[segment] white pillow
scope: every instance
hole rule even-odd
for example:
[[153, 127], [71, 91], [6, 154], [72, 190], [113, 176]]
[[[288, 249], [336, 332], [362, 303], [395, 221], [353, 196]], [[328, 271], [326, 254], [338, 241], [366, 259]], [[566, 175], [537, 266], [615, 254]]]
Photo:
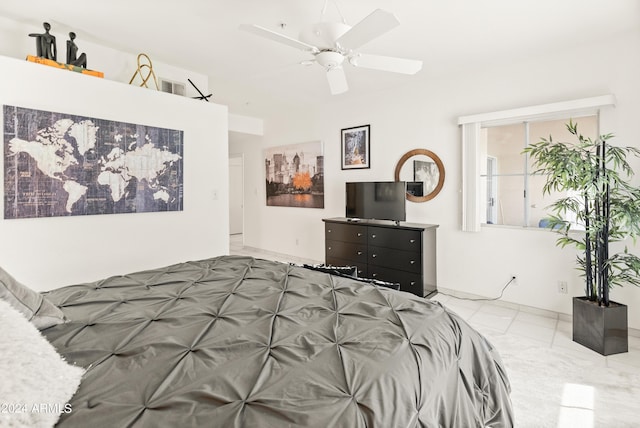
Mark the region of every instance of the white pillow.
[[68, 403], [79, 386], [84, 369], [71, 365], [64, 361], [54, 348], [31, 322], [21, 313], [7, 302], [0, 300], [0, 427], [53, 427], [63, 412], [74, 411]]

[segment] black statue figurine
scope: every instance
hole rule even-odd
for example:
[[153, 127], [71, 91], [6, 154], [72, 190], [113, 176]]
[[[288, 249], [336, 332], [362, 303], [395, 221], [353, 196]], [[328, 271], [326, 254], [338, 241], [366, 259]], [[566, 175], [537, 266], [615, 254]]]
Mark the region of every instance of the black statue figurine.
[[78, 58], [77, 56], [78, 48], [74, 41], [76, 35], [74, 32], [70, 32], [69, 35], [70, 40], [66, 41], [67, 47], [67, 64], [73, 65], [85, 68], [87, 67], [87, 63], [86, 54], [82, 53]]
[[49, 23], [45, 22], [43, 24], [46, 33], [37, 34], [39, 33], [32, 33], [28, 35], [31, 37], [36, 37], [37, 55], [39, 57], [56, 61], [57, 57], [57, 52], [56, 41], [55, 37], [49, 33], [51, 27]]

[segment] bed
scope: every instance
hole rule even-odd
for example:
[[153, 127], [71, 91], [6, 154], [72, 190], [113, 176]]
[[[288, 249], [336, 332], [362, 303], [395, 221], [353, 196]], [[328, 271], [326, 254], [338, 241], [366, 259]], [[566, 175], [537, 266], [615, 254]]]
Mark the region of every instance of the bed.
[[240, 256], [221, 256], [65, 287], [45, 293], [45, 298], [64, 313], [66, 321], [41, 330], [43, 335], [66, 361], [85, 370], [78, 388], [57, 422], [57, 427], [295, 427], [513, 427], [513, 415], [509, 397], [510, 385], [498, 354], [489, 342], [461, 319], [436, 302], [355, 279], [323, 273], [300, 266]]

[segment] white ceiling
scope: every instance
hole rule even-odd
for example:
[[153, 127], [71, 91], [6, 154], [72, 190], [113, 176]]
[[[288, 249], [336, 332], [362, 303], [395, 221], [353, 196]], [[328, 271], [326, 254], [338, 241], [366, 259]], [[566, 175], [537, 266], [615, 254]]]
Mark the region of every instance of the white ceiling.
[[515, 60], [542, 51], [563, 50], [640, 28], [640, 0], [334, 0], [328, 0], [324, 20], [341, 21], [341, 14], [351, 26], [379, 7], [394, 13], [402, 24], [398, 27], [360, 48], [359, 52], [419, 59], [424, 63], [422, 71], [412, 76], [345, 66], [350, 91], [344, 94], [331, 96], [321, 67], [316, 64], [307, 67], [299, 62], [310, 58], [308, 53], [238, 30], [239, 24], [257, 24], [296, 38], [303, 27], [322, 20], [323, 0], [101, 0], [1, 0], [0, 15], [34, 26], [34, 31], [39, 31], [43, 21], [51, 22], [53, 35], [57, 26], [71, 28], [77, 33], [76, 42], [82, 52], [82, 41], [86, 40], [136, 54], [143, 52], [156, 60], [209, 76], [213, 101], [229, 105], [232, 112], [260, 116], [274, 105], [302, 106], [341, 99], [437, 76], [495, 61]]

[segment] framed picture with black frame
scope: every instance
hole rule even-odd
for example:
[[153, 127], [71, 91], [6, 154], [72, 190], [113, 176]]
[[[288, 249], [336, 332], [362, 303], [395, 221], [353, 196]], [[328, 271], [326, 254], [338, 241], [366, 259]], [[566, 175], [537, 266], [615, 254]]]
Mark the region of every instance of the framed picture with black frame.
[[359, 127], [346, 128], [341, 130], [341, 146], [342, 170], [351, 169], [363, 169], [370, 168], [370, 125], [357, 126]]

